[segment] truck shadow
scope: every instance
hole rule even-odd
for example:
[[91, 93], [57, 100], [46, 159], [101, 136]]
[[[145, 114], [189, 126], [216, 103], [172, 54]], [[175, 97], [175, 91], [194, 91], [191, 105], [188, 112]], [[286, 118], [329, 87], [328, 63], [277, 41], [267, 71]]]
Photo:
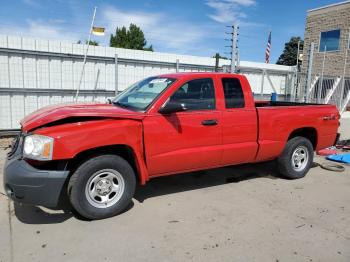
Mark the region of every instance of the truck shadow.
[[36, 206], [21, 204], [14, 202], [14, 213], [18, 220], [26, 224], [52, 224], [61, 223], [69, 219], [73, 216], [73, 213], [67, 210], [57, 209], [59, 210], [48, 210], [44, 208]]
[[[200, 189], [209, 187], [218, 186], [229, 183], [238, 183], [253, 179], [261, 178], [278, 179], [282, 177], [276, 171], [275, 162], [264, 162], [264, 163], [240, 165], [195, 172], [181, 174], [170, 176], [155, 178], [149, 181], [146, 186], [139, 186], [136, 190], [134, 198], [137, 201], [142, 202], [150, 198], [165, 195]], [[34, 206], [22, 205], [14, 202], [14, 213], [18, 220], [27, 224], [52, 224], [61, 223], [73, 217], [82, 221], [89, 221], [73, 211], [67, 198], [63, 198], [60, 207], [54, 210]], [[132, 201], [124, 213], [133, 208], [134, 203]]]
[[[92, 221], [83, 217], [74, 211], [67, 201], [64, 206], [57, 207], [56, 209], [50, 209], [37, 206], [33, 206], [21, 204], [14, 202], [14, 213], [17, 219], [23, 223], [28, 224], [56, 224], [65, 222], [73, 217], [81, 221], [89, 222]], [[126, 212], [134, 206], [134, 204], [132, 201], [127, 208], [122, 213]]]
[[275, 179], [282, 178], [276, 170], [275, 162], [271, 161], [257, 164], [246, 164], [235, 166], [231, 166], [202, 171], [186, 173], [175, 175], [155, 178], [149, 181], [146, 186], [139, 186], [136, 191], [134, 198], [141, 203], [146, 199], [163, 195], [193, 190], [222, 185], [228, 183], [237, 183], [252, 179], [260, 178], [265, 177], [263, 178]]

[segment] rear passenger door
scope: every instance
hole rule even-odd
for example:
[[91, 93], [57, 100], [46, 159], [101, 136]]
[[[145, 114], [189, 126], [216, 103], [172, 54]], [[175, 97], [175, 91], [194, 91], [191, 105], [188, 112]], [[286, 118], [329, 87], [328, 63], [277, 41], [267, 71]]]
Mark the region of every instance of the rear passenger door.
[[219, 79], [224, 96], [225, 106], [222, 115], [222, 120], [221, 120], [223, 136], [223, 147], [222, 164], [226, 165], [250, 162], [254, 160], [258, 148], [257, 139], [257, 119], [255, 107], [251, 105], [247, 105], [246, 100], [252, 94], [243, 91], [240, 80], [237, 78], [223, 77]]

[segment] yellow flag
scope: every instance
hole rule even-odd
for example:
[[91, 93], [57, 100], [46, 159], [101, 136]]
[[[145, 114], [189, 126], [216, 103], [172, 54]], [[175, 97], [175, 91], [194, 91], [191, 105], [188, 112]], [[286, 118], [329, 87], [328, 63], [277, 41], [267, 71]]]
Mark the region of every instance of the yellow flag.
[[92, 35], [93, 34], [97, 36], [103, 36], [105, 32], [105, 28], [101, 27], [93, 27], [92, 31]]

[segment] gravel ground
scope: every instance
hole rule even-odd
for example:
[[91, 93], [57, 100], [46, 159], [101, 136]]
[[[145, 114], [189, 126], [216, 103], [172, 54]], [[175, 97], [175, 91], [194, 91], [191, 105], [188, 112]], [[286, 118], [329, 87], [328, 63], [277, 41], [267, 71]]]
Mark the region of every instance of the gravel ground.
[[[0, 194], [0, 261], [169, 261], [335, 261], [350, 261], [350, 168], [346, 167], [345, 172], [339, 173], [324, 170], [317, 166], [311, 169], [305, 178], [297, 180], [287, 180], [279, 177], [273, 170], [273, 162], [263, 164], [239, 166], [154, 179], [147, 186], [138, 189], [132, 205], [128, 211], [116, 217], [99, 221], [84, 221], [69, 212], [15, 204]], [[350, 139], [350, 119], [342, 120], [342, 139]], [[0, 149], [0, 171], [7, 151]], [[317, 157], [314, 162], [322, 163], [326, 162], [325, 158]], [[0, 191], [2, 192], [2, 178], [0, 178]]]
[[9, 148], [13, 140], [13, 138], [0, 138], [0, 151], [1, 149], [5, 149]]

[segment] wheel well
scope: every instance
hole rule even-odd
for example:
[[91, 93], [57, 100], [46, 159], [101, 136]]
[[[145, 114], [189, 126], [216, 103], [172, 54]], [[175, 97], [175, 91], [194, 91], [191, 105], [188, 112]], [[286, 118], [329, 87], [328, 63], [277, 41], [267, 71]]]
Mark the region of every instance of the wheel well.
[[300, 128], [295, 130], [289, 135], [288, 140], [288, 141], [293, 138], [299, 136], [306, 138], [312, 143], [314, 149], [316, 148], [317, 144], [317, 132], [315, 128], [309, 127], [303, 127], [305, 128]]
[[107, 146], [104, 146], [90, 149], [83, 151], [79, 153], [72, 159], [68, 161], [68, 164], [67, 169], [71, 171], [71, 175], [79, 166], [82, 163], [88, 159], [94, 157], [101, 155], [108, 154], [117, 155], [121, 157], [127, 161], [131, 166], [133, 169], [137, 180], [139, 183], [139, 178], [137, 166], [135, 157], [133, 149], [129, 146], [125, 145], [111, 145]]

